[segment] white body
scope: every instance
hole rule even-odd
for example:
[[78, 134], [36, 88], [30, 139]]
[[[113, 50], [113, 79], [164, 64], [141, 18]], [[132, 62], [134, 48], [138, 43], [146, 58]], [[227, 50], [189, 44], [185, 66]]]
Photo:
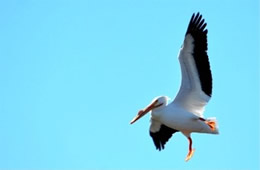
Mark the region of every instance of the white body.
[[[152, 122], [150, 131], [151, 130], [154, 132], [160, 129], [160, 124], [163, 124], [169, 127], [180, 131], [185, 134], [188, 134], [192, 132], [207, 133], [217, 134], [218, 133], [218, 129], [217, 127], [215, 131], [212, 131], [210, 127], [203, 121], [200, 120], [198, 116], [192, 113], [185, 110], [177, 104], [173, 103], [169, 104], [169, 105], [153, 110], [151, 116], [152, 114], [151, 120]], [[213, 120], [216, 118], [212, 118], [209, 120]], [[155, 122], [157, 122], [157, 128]]]

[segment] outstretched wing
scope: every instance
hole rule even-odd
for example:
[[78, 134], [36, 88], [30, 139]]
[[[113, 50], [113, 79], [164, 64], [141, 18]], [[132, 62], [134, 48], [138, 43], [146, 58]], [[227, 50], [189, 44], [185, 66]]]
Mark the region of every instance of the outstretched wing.
[[150, 134], [156, 147], [156, 149], [160, 151], [160, 150], [164, 149], [164, 146], [166, 143], [171, 137], [175, 132], [179, 132], [177, 130], [170, 128], [162, 124], [158, 121], [151, 119]]
[[212, 78], [209, 61], [207, 53], [207, 36], [208, 30], [204, 28], [206, 28], [206, 24], [199, 13], [195, 14], [197, 15], [193, 14], [191, 19], [186, 33], [184, 42], [179, 54], [179, 60], [181, 68], [182, 78], [181, 86], [179, 91], [174, 101], [172, 102], [180, 104], [184, 108], [190, 112], [196, 115], [201, 117], [203, 116], [204, 108], [210, 99], [212, 94]]

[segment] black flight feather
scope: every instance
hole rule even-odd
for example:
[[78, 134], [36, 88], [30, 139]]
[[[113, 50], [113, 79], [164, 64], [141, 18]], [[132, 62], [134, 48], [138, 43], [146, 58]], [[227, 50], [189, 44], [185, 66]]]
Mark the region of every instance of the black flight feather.
[[194, 46], [193, 53], [195, 62], [199, 76], [202, 90], [203, 91], [210, 97], [211, 97], [212, 93], [212, 77], [210, 67], [210, 65], [207, 53], [207, 48], [208, 50], [207, 43], [207, 35], [208, 31], [209, 30], [205, 29], [207, 25], [202, 18], [202, 15], [199, 13], [195, 14], [192, 15], [186, 34], [186, 35], [190, 34], [193, 37], [194, 41]]

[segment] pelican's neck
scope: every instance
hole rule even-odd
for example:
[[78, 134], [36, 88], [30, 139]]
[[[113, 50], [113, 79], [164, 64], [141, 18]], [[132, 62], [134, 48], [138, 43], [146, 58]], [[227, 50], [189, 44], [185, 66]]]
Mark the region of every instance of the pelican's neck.
[[161, 106], [161, 107], [153, 109], [151, 113], [152, 118], [156, 119], [156, 120], [160, 119], [161, 115], [163, 114], [163, 110], [164, 110], [166, 106]]

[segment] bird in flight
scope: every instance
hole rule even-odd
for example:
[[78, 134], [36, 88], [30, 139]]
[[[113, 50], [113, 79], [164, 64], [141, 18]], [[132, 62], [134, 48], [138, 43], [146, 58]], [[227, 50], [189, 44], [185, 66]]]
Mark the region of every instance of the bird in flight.
[[151, 111], [150, 135], [152, 138], [155, 145], [156, 149], [160, 150], [164, 149], [166, 143], [174, 133], [179, 132], [186, 136], [189, 142], [188, 154], [185, 159], [187, 162], [192, 157], [195, 150], [192, 147], [192, 142], [191, 133], [194, 132], [200, 133], [219, 134], [218, 127], [216, 118], [204, 118], [203, 115], [204, 110], [212, 95], [212, 76], [210, 68], [210, 65], [207, 53], [207, 35], [208, 31], [206, 28], [207, 25], [199, 12], [198, 14], [193, 14], [189, 23], [183, 44], [180, 50], [178, 57], [181, 68], [181, 73], [182, 77], [181, 84], [178, 94], [172, 102], [168, 104], [168, 96], [161, 96], [154, 99], [148, 106], [141, 110], [137, 114], [130, 123], [131, 125], [147, 113]]

